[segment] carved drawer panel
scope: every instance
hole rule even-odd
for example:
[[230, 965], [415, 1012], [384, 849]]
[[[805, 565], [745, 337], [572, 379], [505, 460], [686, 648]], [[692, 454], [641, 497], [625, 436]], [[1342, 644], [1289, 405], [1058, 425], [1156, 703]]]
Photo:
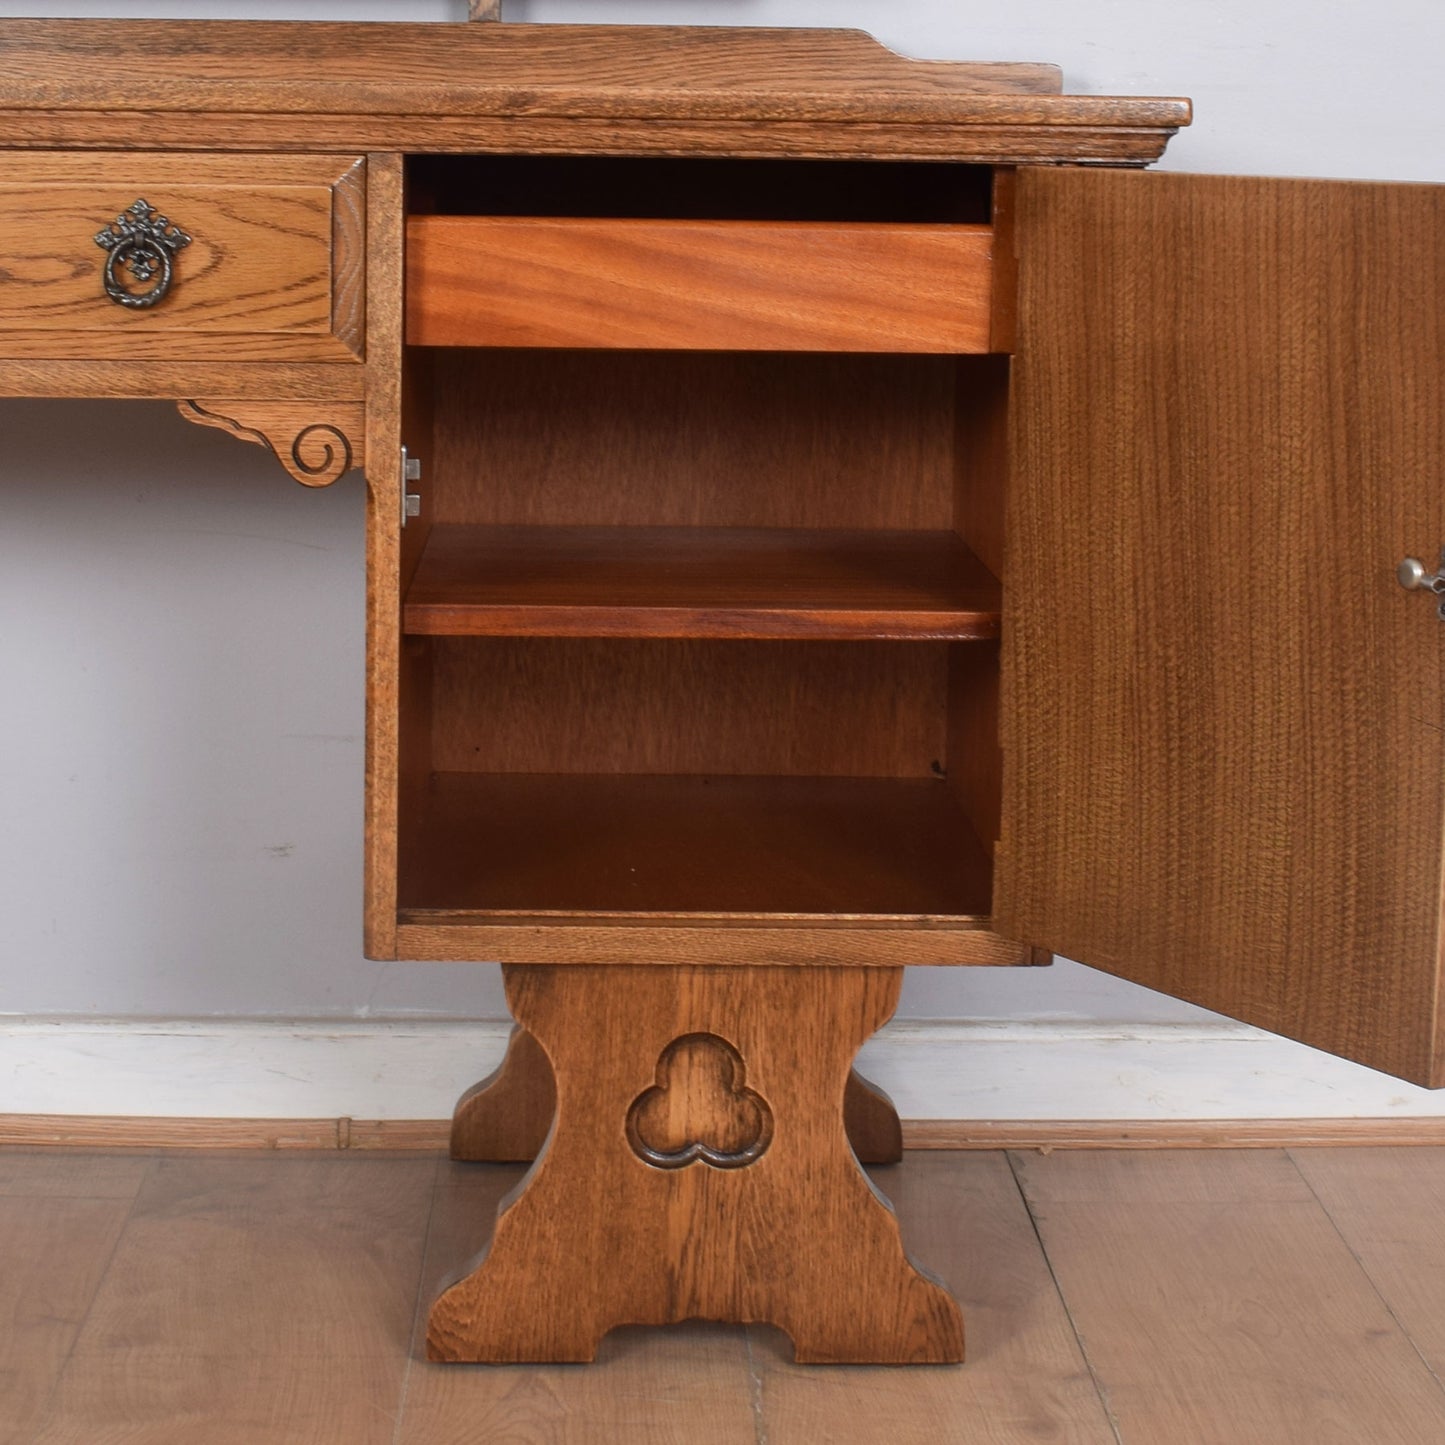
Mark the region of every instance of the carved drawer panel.
[[364, 162], [350, 157], [28, 153], [0, 156], [0, 349], [11, 358], [45, 358], [357, 361], [362, 348]]

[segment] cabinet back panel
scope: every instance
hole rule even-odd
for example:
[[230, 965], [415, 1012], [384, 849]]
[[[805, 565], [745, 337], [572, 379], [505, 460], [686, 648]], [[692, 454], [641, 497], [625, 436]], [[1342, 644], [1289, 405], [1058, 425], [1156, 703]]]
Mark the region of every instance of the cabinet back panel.
[[954, 521], [954, 359], [931, 357], [505, 350], [435, 352], [437, 386], [435, 460], [430, 506], [436, 521], [504, 524], [903, 528], [950, 528]]
[[[573, 923], [612, 917], [730, 915], [783, 924], [794, 918], [836, 921], [870, 915], [968, 920], [988, 915], [991, 865], [946, 786], [937, 780], [626, 776], [610, 775], [436, 774], [424, 801], [425, 823], [402, 858], [400, 894], [402, 908], [521, 914], [570, 914]], [[893, 941], [879, 939], [880, 953]]]
[[413, 211], [433, 214], [846, 221], [987, 222], [990, 214], [990, 167], [948, 163], [719, 158], [488, 155], [416, 157], [408, 166]]
[[439, 638], [433, 640], [432, 768], [440, 772], [704, 774], [936, 777], [945, 764], [948, 675], [947, 643], [820, 643]]

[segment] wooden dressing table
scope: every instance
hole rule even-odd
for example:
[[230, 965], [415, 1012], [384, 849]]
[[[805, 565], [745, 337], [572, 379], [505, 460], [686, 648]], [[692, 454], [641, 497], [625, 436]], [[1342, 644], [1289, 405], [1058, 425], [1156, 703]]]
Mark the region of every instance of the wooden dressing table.
[[537, 1158], [481, 1261], [432, 1306], [429, 1349], [440, 1360], [586, 1360], [612, 1325], [708, 1318], [779, 1324], [803, 1361], [939, 1362], [962, 1358], [958, 1306], [903, 1254], [894, 1217], [856, 1162], [898, 1156], [897, 1117], [850, 1062], [895, 1007], [904, 964], [1035, 964], [1054, 950], [1424, 1083], [1444, 1083], [1438, 998], [1442, 806], [1440, 627], [1434, 603], [1399, 590], [1395, 564], [1441, 544], [1443, 202], [1437, 189], [1142, 174], [1189, 112], [1186, 101], [1063, 96], [1052, 67], [906, 62], [857, 32], [604, 27], [0, 21], [0, 395], [174, 398], [187, 418], [268, 447], [297, 482], [320, 487], [362, 467], [368, 490], [367, 950], [372, 957], [502, 962], [518, 1028], [505, 1066], [457, 1107], [458, 1158]]

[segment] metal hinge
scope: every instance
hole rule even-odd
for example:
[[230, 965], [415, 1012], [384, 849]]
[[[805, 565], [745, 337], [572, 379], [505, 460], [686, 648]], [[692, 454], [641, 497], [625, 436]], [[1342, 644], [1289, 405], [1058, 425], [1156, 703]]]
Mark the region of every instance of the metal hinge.
[[402, 502], [401, 525], [405, 528], [408, 518], [419, 517], [421, 510], [421, 495], [409, 491], [409, 484], [419, 482], [421, 478], [421, 459], [409, 456], [407, 447], [403, 446], [401, 450], [401, 494]]

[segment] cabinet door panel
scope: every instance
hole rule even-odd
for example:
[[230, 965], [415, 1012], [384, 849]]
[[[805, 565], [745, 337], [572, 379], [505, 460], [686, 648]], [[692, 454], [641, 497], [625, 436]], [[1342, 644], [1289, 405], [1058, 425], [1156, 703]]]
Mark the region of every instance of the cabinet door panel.
[[1019, 224], [1021, 284], [1005, 607], [1005, 812], [997, 869], [995, 921], [999, 931], [1417, 1082], [1445, 1085], [1440, 998], [1442, 815], [1445, 804], [1444, 627], [1432, 596], [1399, 588], [1394, 568], [1408, 554], [1434, 569], [1445, 535], [1445, 188], [1039, 169], [1022, 175]]

